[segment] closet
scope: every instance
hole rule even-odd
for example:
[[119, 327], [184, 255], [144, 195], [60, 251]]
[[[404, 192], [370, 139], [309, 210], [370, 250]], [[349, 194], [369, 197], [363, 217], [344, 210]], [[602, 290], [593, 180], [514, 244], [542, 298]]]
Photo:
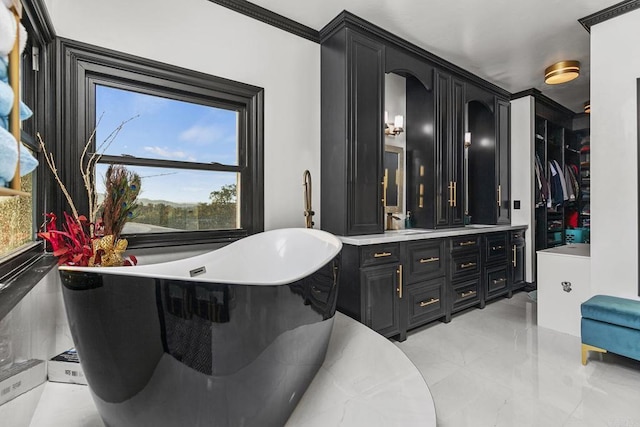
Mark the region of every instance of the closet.
[[580, 157], [585, 154], [581, 152], [587, 130], [573, 132], [573, 113], [568, 114], [564, 112], [552, 111], [536, 103], [535, 132], [534, 136], [535, 152], [534, 167], [535, 173], [534, 190], [535, 212], [535, 249], [540, 250], [570, 243], [584, 243], [587, 239], [587, 232], [584, 228], [585, 222], [583, 213], [586, 193], [588, 194], [584, 179], [587, 165]]

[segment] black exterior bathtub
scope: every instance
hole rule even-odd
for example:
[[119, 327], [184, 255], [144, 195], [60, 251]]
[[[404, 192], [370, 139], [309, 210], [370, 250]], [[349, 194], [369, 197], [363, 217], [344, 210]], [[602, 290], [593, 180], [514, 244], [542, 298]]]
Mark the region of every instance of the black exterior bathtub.
[[[335, 314], [341, 242], [323, 231], [302, 229], [282, 229], [256, 234], [204, 255], [162, 264], [131, 267], [83, 268], [60, 267], [64, 300], [73, 339], [95, 402], [106, 426], [279, 426], [285, 423], [324, 360]], [[239, 269], [235, 274], [222, 269]]]

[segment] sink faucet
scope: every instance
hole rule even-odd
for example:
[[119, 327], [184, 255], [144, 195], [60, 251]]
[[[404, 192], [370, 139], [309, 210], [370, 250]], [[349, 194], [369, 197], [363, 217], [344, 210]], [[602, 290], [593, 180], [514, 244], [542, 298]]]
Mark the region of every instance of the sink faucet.
[[393, 215], [390, 211], [388, 214], [387, 212], [386, 226], [386, 230], [392, 230], [396, 229], [394, 225], [394, 220], [400, 220], [401, 218], [395, 215]]

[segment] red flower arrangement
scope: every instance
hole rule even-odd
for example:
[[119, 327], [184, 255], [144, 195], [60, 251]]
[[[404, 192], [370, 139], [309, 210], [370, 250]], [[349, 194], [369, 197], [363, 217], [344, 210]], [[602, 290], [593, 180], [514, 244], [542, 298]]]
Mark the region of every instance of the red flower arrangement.
[[[73, 216], [64, 211], [64, 222], [59, 230], [57, 226], [57, 216], [53, 213], [47, 214], [43, 232], [38, 233], [38, 236], [48, 241], [60, 265], [93, 266], [106, 266], [137, 265], [136, 256], [123, 256], [128, 244], [127, 239], [121, 239], [120, 234], [125, 223], [134, 217], [137, 206], [136, 200], [140, 190], [141, 179], [137, 174], [126, 170], [124, 166], [110, 165], [105, 176], [106, 192], [104, 201], [101, 206], [97, 201], [94, 184], [95, 165], [102, 155], [94, 153], [86, 159], [95, 131], [86, 144], [81, 157], [81, 172], [89, 200], [89, 217], [95, 221], [91, 222], [85, 215], [79, 215], [71, 197], [59, 177], [52, 153], [48, 152], [39, 134], [37, 135], [47, 163], [67, 200], [72, 210]], [[126, 122], [122, 122], [100, 147], [108, 147]]]

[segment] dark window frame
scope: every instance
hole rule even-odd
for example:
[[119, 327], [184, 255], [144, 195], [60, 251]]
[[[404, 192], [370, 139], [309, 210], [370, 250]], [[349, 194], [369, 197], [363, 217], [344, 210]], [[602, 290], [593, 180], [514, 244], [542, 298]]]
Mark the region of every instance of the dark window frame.
[[[241, 191], [239, 199], [241, 212], [241, 228], [236, 230], [187, 231], [176, 232], [126, 235], [130, 248], [136, 248], [232, 241], [264, 230], [264, 172], [263, 137], [264, 92], [262, 88], [217, 77], [178, 67], [66, 39], [59, 38], [57, 43], [61, 69], [57, 84], [59, 99], [62, 99], [59, 122], [61, 126], [61, 140], [68, 143], [56, 146], [56, 158], [65, 160], [65, 166], [60, 173], [80, 213], [88, 211], [88, 200], [80, 179], [79, 160], [83, 148], [95, 126], [95, 84], [101, 84], [116, 87], [129, 87], [143, 93], [170, 95], [173, 99], [184, 100], [212, 105], [232, 106], [240, 112], [239, 168], [241, 173]], [[59, 194], [57, 200], [57, 212], [70, 209]], [[230, 167], [223, 165], [215, 166], [211, 168], [229, 172]], [[104, 157], [104, 162], [110, 162], [121, 158], [114, 156]], [[197, 165], [190, 168], [187, 163], [184, 168], [197, 169]]]

